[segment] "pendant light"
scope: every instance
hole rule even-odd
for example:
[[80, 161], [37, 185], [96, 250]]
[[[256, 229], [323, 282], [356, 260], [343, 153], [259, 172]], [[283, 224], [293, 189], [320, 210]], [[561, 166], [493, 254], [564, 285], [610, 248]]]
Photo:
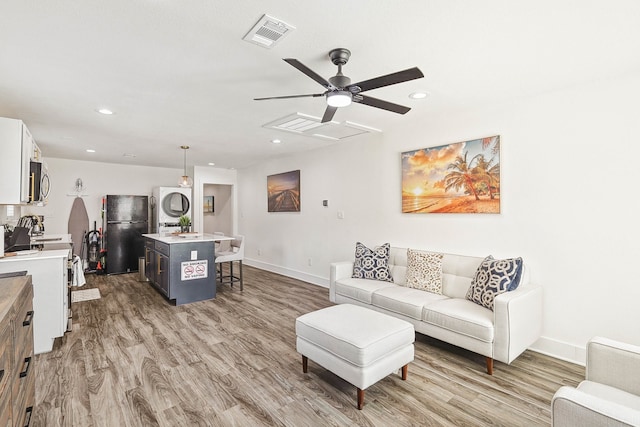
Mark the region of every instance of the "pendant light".
[[180, 187], [187, 188], [191, 188], [193, 184], [193, 182], [192, 178], [187, 175], [186, 162], [186, 156], [187, 150], [191, 147], [184, 145], [180, 147], [180, 148], [184, 150], [184, 173], [182, 177], [180, 179], [178, 185]]

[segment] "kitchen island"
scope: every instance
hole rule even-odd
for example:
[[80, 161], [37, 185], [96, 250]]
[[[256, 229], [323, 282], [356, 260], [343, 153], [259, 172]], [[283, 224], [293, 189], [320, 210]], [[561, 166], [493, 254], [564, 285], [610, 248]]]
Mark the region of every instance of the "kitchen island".
[[214, 259], [214, 242], [220, 240], [220, 237], [208, 234], [186, 233], [177, 235], [167, 234], [143, 234], [145, 241], [145, 275], [157, 290], [168, 299], [178, 305], [215, 298], [216, 294], [216, 271]]

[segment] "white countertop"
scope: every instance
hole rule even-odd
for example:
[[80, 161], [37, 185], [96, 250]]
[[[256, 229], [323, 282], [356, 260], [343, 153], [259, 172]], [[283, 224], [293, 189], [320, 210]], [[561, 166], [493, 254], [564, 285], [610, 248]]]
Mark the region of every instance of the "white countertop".
[[155, 233], [153, 234], [143, 234], [144, 237], [150, 238], [164, 243], [171, 244], [202, 242], [212, 242], [229, 240], [233, 240], [233, 238], [229, 236], [221, 236], [204, 233], [192, 233], [178, 234], [178, 235], [162, 233], [162, 234]]
[[72, 243], [70, 234], [45, 234], [37, 236], [31, 236], [31, 245], [42, 244], [70, 244]]
[[0, 262], [24, 261], [29, 260], [37, 260], [55, 258], [60, 258], [69, 257], [70, 253], [69, 249], [61, 249], [57, 250], [46, 250], [38, 251], [34, 250], [26, 251], [18, 251], [15, 256], [6, 256], [6, 255], [2, 258], [0, 258]]

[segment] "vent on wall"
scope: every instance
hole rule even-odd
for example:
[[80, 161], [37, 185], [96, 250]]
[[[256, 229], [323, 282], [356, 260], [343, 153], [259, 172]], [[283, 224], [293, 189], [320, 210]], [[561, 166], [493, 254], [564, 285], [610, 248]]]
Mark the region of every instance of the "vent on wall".
[[253, 43], [266, 48], [272, 48], [293, 30], [296, 28], [278, 19], [265, 14], [260, 19], [252, 29], [244, 36], [243, 40]]
[[331, 122], [321, 123], [321, 119], [316, 117], [299, 113], [294, 113], [263, 125], [263, 127], [286, 131], [302, 135], [335, 141], [367, 133], [377, 132], [381, 130], [347, 121], [340, 123], [332, 121]]

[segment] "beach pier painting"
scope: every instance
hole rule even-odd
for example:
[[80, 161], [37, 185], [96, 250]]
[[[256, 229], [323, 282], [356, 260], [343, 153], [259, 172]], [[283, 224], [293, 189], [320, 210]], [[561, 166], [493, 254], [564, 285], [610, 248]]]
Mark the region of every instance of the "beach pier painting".
[[483, 138], [406, 152], [402, 152], [402, 213], [500, 213], [500, 136]]
[[300, 170], [299, 170], [267, 176], [268, 212], [300, 212]]

